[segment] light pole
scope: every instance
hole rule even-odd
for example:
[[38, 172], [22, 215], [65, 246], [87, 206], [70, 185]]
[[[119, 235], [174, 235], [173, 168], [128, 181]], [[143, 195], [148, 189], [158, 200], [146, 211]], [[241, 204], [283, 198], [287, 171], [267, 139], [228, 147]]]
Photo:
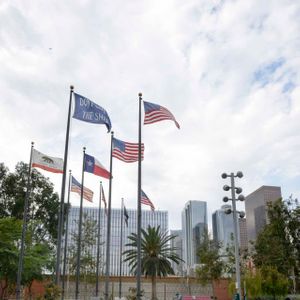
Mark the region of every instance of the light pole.
[[228, 174], [224, 173], [221, 175], [223, 179], [230, 177], [231, 181], [231, 186], [225, 185], [224, 184], [223, 190], [228, 191], [231, 189], [231, 197], [233, 198], [224, 197], [222, 201], [227, 202], [230, 200], [232, 201], [232, 209], [233, 210], [229, 209], [225, 212], [229, 214], [232, 212], [233, 213], [234, 229], [235, 252], [235, 256], [236, 278], [236, 287], [238, 292], [237, 297], [238, 300], [241, 298], [241, 289], [240, 266], [239, 246], [238, 239], [238, 223], [237, 214], [239, 214], [241, 218], [245, 216], [244, 212], [238, 212], [236, 209], [236, 200], [244, 201], [245, 197], [243, 195], [239, 195], [237, 199], [235, 193], [239, 194], [242, 192], [242, 188], [238, 187], [235, 187], [235, 183], [234, 179], [235, 177], [242, 178], [244, 174], [240, 171], [235, 174], [233, 173]]

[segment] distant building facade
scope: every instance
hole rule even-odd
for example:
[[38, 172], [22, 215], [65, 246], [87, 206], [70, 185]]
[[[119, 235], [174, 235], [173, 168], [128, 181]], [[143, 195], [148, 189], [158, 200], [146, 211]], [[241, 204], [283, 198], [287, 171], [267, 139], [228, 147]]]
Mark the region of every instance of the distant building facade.
[[[182, 230], [170, 230], [170, 234], [176, 236], [172, 241], [171, 239], [171, 247], [176, 249], [175, 252], [181, 260], [182, 258], [183, 260], [183, 247]], [[171, 264], [172, 267], [174, 271], [175, 275], [182, 276], [183, 274], [183, 263], [181, 262], [178, 264], [172, 261]]]
[[246, 250], [248, 247], [248, 243], [247, 226], [247, 222], [246, 218], [239, 218], [239, 223], [238, 221], [239, 226], [240, 238], [240, 246], [241, 250]]
[[[110, 275], [119, 276], [120, 247], [121, 229], [121, 209], [111, 209], [111, 225], [110, 260]], [[148, 225], [153, 226], [159, 226], [164, 233], [168, 231], [168, 211], [156, 211], [142, 210], [142, 228], [146, 229]], [[130, 241], [126, 238], [132, 233], [137, 233], [137, 211], [132, 209], [127, 209], [129, 217], [128, 222], [128, 227], [123, 223], [123, 251], [128, 249], [124, 245]], [[72, 233], [78, 233], [79, 207], [71, 207], [68, 219], [69, 226], [68, 233], [68, 245], [74, 243], [71, 237]], [[102, 245], [100, 246], [101, 260], [102, 262], [106, 261], [106, 247], [107, 217], [104, 210], [101, 209], [100, 219], [101, 233], [100, 241]], [[98, 208], [83, 208], [83, 214], [87, 214], [88, 218], [97, 221], [98, 225], [98, 215], [99, 211]], [[122, 263], [122, 275], [131, 275], [128, 263]], [[96, 258], [97, 252], [97, 241], [91, 251], [94, 258]], [[102, 273], [105, 272], [104, 263], [102, 265]], [[97, 235], [96, 231], [95, 235]]]
[[226, 252], [226, 248], [231, 245], [233, 244], [234, 229], [233, 214], [226, 214], [225, 211], [227, 209], [231, 209], [231, 205], [223, 205], [220, 209], [215, 211], [212, 215], [212, 219], [213, 237], [215, 241], [221, 243], [221, 253], [223, 256]]
[[246, 216], [247, 217], [246, 222], [248, 241], [255, 241], [259, 233], [268, 222], [267, 211], [267, 206], [270, 201], [272, 203], [282, 197], [281, 192], [281, 188], [276, 186], [263, 186], [246, 196], [245, 202]]
[[[222, 246], [221, 251], [221, 255], [226, 255], [226, 248], [229, 246], [234, 245], [234, 228], [233, 215], [232, 213], [228, 214], [225, 213], [226, 209], [232, 209], [232, 205], [223, 205], [221, 208], [213, 213], [212, 217], [213, 237], [216, 242], [220, 242]], [[240, 248], [243, 250], [247, 249], [248, 245], [247, 231], [246, 222], [246, 218], [238, 218], [238, 234], [239, 240], [238, 240]]]
[[195, 266], [195, 265], [199, 263], [199, 259], [197, 256], [197, 250], [200, 244], [202, 236], [205, 230], [207, 230], [207, 203], [203, 201], [193, 200], [187, 202], [182, 212], [182, 228], [183, 250], [183, 258], [185, 262], [184, 265], [184, 271], [189, 273], [191, 268], [192, 270]]

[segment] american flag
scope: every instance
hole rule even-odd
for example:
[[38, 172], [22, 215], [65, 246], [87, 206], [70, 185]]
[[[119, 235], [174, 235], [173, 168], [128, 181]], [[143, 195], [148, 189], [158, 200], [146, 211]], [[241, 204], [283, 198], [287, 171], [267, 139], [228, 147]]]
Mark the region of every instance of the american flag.
[[150, 206], [152, 211], [156, 210], [155, 209], [154, 205], [153, 204], [147, 196], [142, 190], [141, 193], [141, 202], [142, 204]]
[[[113, 147], [112, 156], [119, 159], [120, 160], [129, 163], [138, 161], [139, 145], [138, 143], [133, 143], [125, 142], [115, 138], [112, 139]], [[144, 145], [142, 142], [141, 147], [141, 154], [142, 160], [144, 157]]]
[[101, 186], [102, 201], [104, 202], [105, 212], [106, 216], [107, 214], [107, 203], [105, 197], [103, 186]]
[[[81, 184], [72, 176], [71, 188], [71, 192], [74, 192], [80, 195], [78, 196], [81, 196]], [[85, 187], [83, 187], [83, 198], [90, 202], [93, 202], [93, 191]]]
[[173, 115], [169, 110], [164, 107], [157, 104], [152, 103], [144, 101], [144, 107], [145, 113], [144, 124], [150, 124], [164, 120], [172, 120], [174, 121], [177, 128], [180, 129], [180, 126]]

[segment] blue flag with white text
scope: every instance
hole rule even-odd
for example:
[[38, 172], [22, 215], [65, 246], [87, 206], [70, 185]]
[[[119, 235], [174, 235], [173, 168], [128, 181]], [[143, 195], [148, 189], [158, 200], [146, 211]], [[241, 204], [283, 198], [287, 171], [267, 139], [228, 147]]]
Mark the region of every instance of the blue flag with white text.
[[99, 124], [103, 124], [107, 126], [108, 132], [111, 130], [111, 122], [109, 117], [105, 109], [102, 108], [102, 107], [81, 95], [74, 93], [75, 99], [75, 107], [74, 111], [73, 118], [83, 121], [91, 123]]

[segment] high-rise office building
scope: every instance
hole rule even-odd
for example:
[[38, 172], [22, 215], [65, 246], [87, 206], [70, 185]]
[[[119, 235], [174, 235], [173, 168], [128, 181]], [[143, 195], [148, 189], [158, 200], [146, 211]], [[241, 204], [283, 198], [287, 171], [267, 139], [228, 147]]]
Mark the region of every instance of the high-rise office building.
[[[182, 230], [170, 230], [170, 234], [175, 236], [175, 238], [171, 240], [171, 247], [176, 249], [175, 252], [177, 254], [179, 258], [183, 259], [183, 249]], [[181, 262], [178, 264], [172, 261], [171, 264], [172, 267], [174, 271], [175, 275], [181, 276], [183, 273], [183, 263]]]
[[258, 234], [268, 222], [267, 211], [267, 207], [268, 203], [273, 202], [277, 200], [282, 197], [281, 194], [281, 188], [276, 186], [262, 186], [247, 196], [245, 200], [246, 218], [247, 216], [246, 222], [248, 238], [248, 241], [255, 241]]
[[182, 226], [183, 248], [183, 258], [185, 262], [184, 266], [184, 270], [189, 273], [191, 268], [193, 269], [198, 262], [199, 264], [199, 259], [197, 255], [197, 250], [199, 247], [203, 233], [207, 228], [207, 203], [203, 201], [193, 200], [187, 202], [182, 212]]
[[[227, 246], [234, 245], [234, 240], [232, 240], [234, 237], [234, 228], [233, 215], [232, 213], [228, 214], [224, 213], [228, 209], [232, 209], [231, 205], [223, 205], [220, 210], [215, 211], [212, 216], [213, 237], [216, 242], [220, 242], [222, 247], [221, 248], [221, 254], [225, 255]], [[245, 218], [238, 218], [238, 227], [239, 245], [242, 250], [247, 249], [248, 243], [247, 233], [246, 220]]]
[[221, 254], [225, 255], [226, 249], [227, 247], [233, 244], [234, 229], [233, 214], [227, 214], [225, 213], [226, 209], [231, 209], [231, 205], [223, 205], [220, 209], [215, 211], [212, 215], [212, 219], [213, 237], [215, 241], [221, 243]]
[[[110, 275], [119, 275], [120, 248], [121, 232], [121, 209], [111, 209], [111, 231], [110, 254]], [[146, 229], [149, 226], [160, 226], [162, 232], [168, 231], [168, 211], [156, 211], [142, 210], [142, 228]], [[123, 251], [128, 249], [124, 245], [130, 241], [126, 238], [132, 233], [137, 233], [137, 211], [132, 209], [127, 209], [128, 215], [129, 217], [127, 226], [123, 223]], [[106, 247], [107, 217], [103, 209], [101, 209], [100, 219], [101, 233], [100, 241], [101, 243], [100, 249], [102, 265], [102, 271], [105, 272], [104, 262], [106, 261]], [[68, 233], [68, 244], [70, 245], [74, 242], [72, 238], [72, 233], [78, 233], [79, 207], [71, 207], [68, 219], [69, 226]], [[89, 219], [97, 221], [98, 225], [98, 208], [83, 208], [83, 214], [86, 214]], [[122, 271], [123, 275], [130, 275], [130, 269], [127, 263], [122, 263]], [[91, 250], [92, 257], [96, 258], [97, 250], [97, 241]], [[97, 230], [95, 234], [97, 237]]]
[[246, 219], [244, 218], [239, 218], [239, 223], [238, 221], [239, 226], [240, 238], [240, 246], [241, 250], [246, 250], [248, 247], [248, 240]]

